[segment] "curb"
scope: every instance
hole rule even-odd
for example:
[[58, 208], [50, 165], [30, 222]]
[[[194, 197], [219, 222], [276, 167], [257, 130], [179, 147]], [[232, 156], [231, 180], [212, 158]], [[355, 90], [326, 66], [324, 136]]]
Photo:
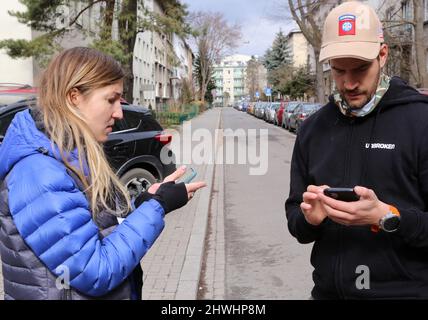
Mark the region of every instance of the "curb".
[[[198, 293], [200, 277], [202, 266], [206, 234], [207, 230], [210, 205], [210, 201], [213, 185], [213, 180], [215, 165], [215, 164], [208, 164], [205, 175], [204, 180], [208, 183], [207, 188], [202, 189], [196, 208], [196, 212], [191, 234], [185, 256], [185, 259], [180, 277], [175, 300], [196, 300]], [[220, 127], [222, 110], [220, 110], [217, 125], [218, 130]], [[217, 154], [219, 142], [216, 136], [215, 157]]]

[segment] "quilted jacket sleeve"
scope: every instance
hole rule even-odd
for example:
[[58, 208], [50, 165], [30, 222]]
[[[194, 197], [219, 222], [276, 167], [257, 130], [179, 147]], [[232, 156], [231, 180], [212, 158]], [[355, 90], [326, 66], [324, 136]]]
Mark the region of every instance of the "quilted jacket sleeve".
[[64, 167], [54, 159], [40, 155], [35, 155], [26, 158], [16, 164], [7, 180], [10, 211], [19, 232], [27, 244], [48, 268], [52, 272], [58, 276], [62, 275], [65, 268], [70, 272], [70, 285], [74, 288], [85, 294], [93, 296], [101, 296], [107, 293], [123, 282], [127, 278], [162, 231], [164, 226], [164, 210], [157, 201], [153, 200], [144, 203], [132, 213], [106, 238], [100, 239], [97, 226], [92, 219], [88, 203], [83, 193], [77, 189], [72, 179], [67, 173]]

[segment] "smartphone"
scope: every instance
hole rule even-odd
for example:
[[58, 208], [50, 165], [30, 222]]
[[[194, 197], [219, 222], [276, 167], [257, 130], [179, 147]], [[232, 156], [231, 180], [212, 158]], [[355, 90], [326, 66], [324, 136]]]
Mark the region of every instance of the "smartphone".
[[328, 188], [323, 190], [325, 195], [334, 199], [337, 200], [348, 202], [358, 201], [360, 198], [355, 192], [353, 188]]
[[184, 182], [186, 184], [190, 183], [197, 175], [197, 173], [195, 169], [193, 168], [189, 168], [184, 175], [178, 179], [177, 183], [181, 183]]

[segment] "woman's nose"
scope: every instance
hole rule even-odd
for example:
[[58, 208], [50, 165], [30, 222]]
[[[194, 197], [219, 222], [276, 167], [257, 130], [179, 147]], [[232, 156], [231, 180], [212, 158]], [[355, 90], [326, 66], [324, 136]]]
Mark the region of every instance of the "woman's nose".
[[120, 101], [119, 101], [115, 107], [115, 109], [112, 116], [115, 119], [119, 119], [119, 120], [123, 118], [123, 112], [122, 107]]

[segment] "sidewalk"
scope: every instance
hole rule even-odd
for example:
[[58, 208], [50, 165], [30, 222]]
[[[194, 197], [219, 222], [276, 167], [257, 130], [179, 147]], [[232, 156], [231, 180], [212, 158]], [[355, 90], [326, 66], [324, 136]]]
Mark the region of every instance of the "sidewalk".
[[[203, 260], [204, 248], [207, 230], [211, 193], [213, 185], [214, 165], [190, 165], [197, 170], [198, 175], [194, 181], [203, 181], [207, 182], [207, 187], [196, 193], [194, 198], [184, 207], [167, 215], [164, 230], [153, 246], [142, 260], [142, 266], [144, 273], [143, 300], [163, 299], [168, 300], [192, 300], [198, 297], [198, 288]], [[207, 128], [215, 139], [214, 133], [220, 124], [221, 108], [214, 108], [191, 120], [192, 132], [196, 129]], [[0, 267], [0, 300], [3, 300], [3, 279]], [[202, 142], [198, 141], [192, 143], [192, 148]], [[177, 130], [172, 137], [177, 139]], [[182, 134], [180, 125], [178, 134]]]
[[[154, 245], [142, 260], [142, 266], [144, 273], [143, 300], [192, 300], [197, 298], [207, 229], [209, 209], [214, 169], [214, 165], [191, 165], [197, 170], [198, 174], [195, 181], [203, 180], [207, 183], [207, 187], [196, 193], [195, 197], [183, 208], [167, 215], [165, 229]], [[221, 108], [209, 110], [191, 121], [192, 133], [196, 129], [207, 128], [215, 139], [214, 134], [219, 125]], [[201, 143], [202, 142], [193, 142], [192, 147]]]

